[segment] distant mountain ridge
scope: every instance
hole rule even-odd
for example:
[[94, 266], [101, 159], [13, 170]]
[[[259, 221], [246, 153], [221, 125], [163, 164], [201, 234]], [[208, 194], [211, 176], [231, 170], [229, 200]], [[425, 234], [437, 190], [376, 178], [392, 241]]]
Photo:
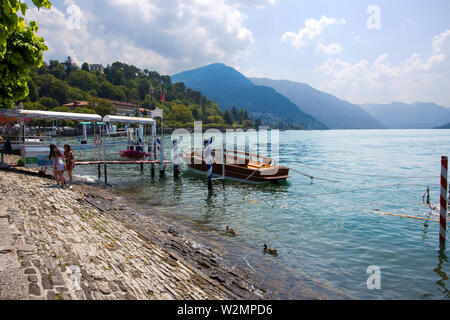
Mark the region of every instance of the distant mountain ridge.
[[449, 123], [445, 124], [445, 125], [434, 128], [435, 129], [450, 129], [450, 123]]
[[362, 108], [376, 119], [386, 125], [387, 128], [396, 129], [430, 129], [441, 126], [450, 122], [450, 108], [438, 105], [434, 103], [429, 103], [417, 102], [412, 104], [408, 104], [399, 102], [393, 102], [389, 104], [364, 104], [360, 105]]
[[306, 84], [287, 80], [273, 80], [265, 78], [250, 78], [252, 82], [258, 85], [270, 86], [283, 95], [287, 97], [293, 102], [302, 110], [310, 114], [323, 123], [331, 129], [380, 129], [386, 127], [357, 105], [341, 100], [336, 97], [313, 88]]
[[215, 101], [222, 110], [230, 110], [234, 105], [238, 108], [247, 110], [250, 115], [256, 118], [260, 118], [265, 123], [271, 123], [282, 122], [301, 126], [306, 129], [326, 129], [326, 126], [314, 117], [300, 109], [289, 99], [270, 87], [256, 85], [250, 80], [236, 70], [221, 63], [216, 63], [199, 68], [182, 72], [171, 76], [172, 82], [183, 82], [186, 87], [199, 91], [209, 99]]

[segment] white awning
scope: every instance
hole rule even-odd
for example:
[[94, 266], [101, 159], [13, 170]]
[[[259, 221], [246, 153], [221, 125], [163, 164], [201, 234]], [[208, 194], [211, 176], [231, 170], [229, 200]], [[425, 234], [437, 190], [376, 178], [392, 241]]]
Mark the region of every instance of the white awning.
[[101, 122], [102, 118], [100, 115], [94, 114], [75, 113], [65, 112], [57, 112], [37, 110], [19, 110], [18, 118], [19, 117], [23, 118], [36, 119], [61, 120], [87, 121]]
[[106, 115], [107, 116], [103, 117], [103, 122], [115, 123], [136, 124], [153, 125], [155, 124], [155, 120], [151, 118], [135, 117], [120, 116]]
[[10, 109], [0, 109], [0, 116], [15, 117], [17, 117], [18, 113], [16, 110]]

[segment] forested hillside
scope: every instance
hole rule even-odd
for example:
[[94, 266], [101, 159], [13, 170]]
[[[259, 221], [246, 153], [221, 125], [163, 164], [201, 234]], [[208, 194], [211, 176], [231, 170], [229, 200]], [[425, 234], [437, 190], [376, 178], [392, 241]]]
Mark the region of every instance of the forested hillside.
[[[231, 112], [222, 112], [215, 102], [209, 100], [197, 91], [186, 88], [183, 83], [172, 84], [170, 76], [160, 74], [146, 69], [142, 70], [132, 65], [116, 62], [104, 68], [104, 73], [97, 71], [90, 71], [89, 65], [85, 63], [80, 67], [73, 63], [69, 57], [63, 62], [51, 60], [38, 69], [31, 71], [31, 80], [28, 84], [29, 90], [29, 95], [23, 102], [25, 109], [60, 111], [66, 112], [73, 111], [63, 105], [75, 101], [89, 101], [89, 107], [79, 107], [73, 112], [94, 113], [104, 115], [113, 113], [113, 106], [109, 100], [137, 103], [142, 108], [151, 110], [161, 107], [164, 111], [164, 122], [166, 127], [193, 127], [194, 120], [203, 121], [203, 127], [227, 128], [232, 127], [253, 127], [255, 123], [250, 119], [245, 111], [234, 108]], [[161, 102], [161, 90], [164, 96], [164, 102]], [[153, 88], [153, 97], [149, 91]]]

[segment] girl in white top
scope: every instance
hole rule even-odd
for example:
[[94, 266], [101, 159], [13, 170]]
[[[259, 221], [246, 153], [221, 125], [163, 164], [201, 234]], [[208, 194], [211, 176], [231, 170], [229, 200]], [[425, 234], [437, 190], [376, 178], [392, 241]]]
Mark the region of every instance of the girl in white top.
[[50, 153], [49, 158], [54, 160], [54, 176], [56, 181], [58, 185], [63, 186], [64, 186], [65, 182], [65, 179], [63, 175], [64, 171], [64, 163], [63, 158], [64, 156], [62, 152], [58, 149], [56, 145], [52, 144], [50, 146]]

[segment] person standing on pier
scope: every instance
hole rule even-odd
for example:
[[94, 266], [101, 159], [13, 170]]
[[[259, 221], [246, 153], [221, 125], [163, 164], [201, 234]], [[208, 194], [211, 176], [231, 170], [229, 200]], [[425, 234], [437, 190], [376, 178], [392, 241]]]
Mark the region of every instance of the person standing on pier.
[[74, 154], [70, 146], [71, 145], [66, 144], [65, 146], [64, 144], [64, 149], [65, 167], [69, 177], [69, 189], [72, 189], [72, 184], [73, 180], [72, 173], [73, 170], [75, 165]]

